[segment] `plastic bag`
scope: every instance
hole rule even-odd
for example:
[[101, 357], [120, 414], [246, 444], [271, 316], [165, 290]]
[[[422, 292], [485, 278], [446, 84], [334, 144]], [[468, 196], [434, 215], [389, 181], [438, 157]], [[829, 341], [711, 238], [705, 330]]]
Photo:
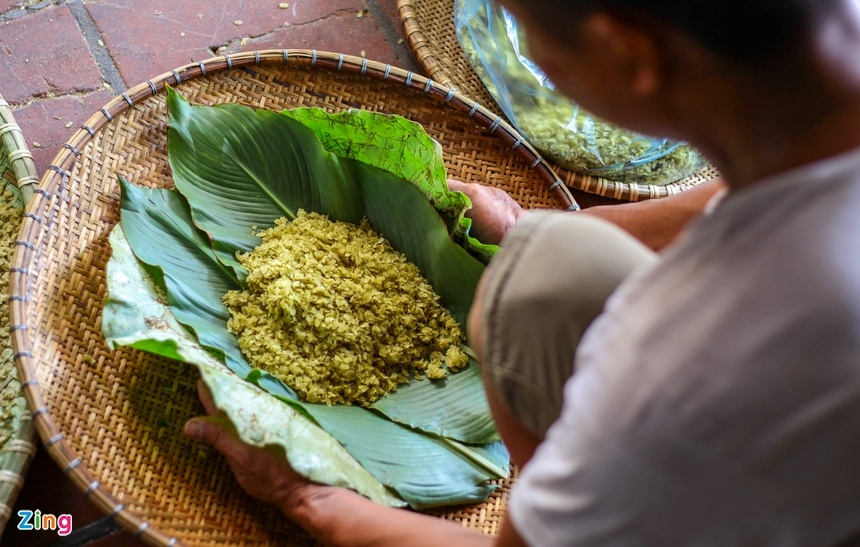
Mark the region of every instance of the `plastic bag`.
[[591, 115], [556, 90], [543, 72], [528, 58], [523, 30], [508, 11], [489, 0], [455, 0], [455, 24], [460, 45], [478, 75], [506, 116], [534, 147], [556, 164], [579, 173], [606, 178], [613, 181], [665, 185], [693, 174], [706, 165], [700, 154], [686, 144], [666, 139], [647, 137], [618, 127]]

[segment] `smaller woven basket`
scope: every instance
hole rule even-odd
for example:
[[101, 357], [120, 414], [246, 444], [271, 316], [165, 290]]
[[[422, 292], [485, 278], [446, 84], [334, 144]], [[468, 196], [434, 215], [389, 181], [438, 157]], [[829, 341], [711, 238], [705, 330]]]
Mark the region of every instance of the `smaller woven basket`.
[[[14, 363], [9, 331], [9, 298], [8, 283], [9, 271], [7, 266], [0, 274], [0, 351], [0, 454], [0, 536], [10, 518], [15, 502], [36, 449], [34, 442], [35, 434], [30, 415], [21, 391]], [[32, 185], [38, 182], [33, 158], [25, 143], [23, 135], [14, 118], [7, 102], [0, 95], [0, 200], [2, 212], [0, 222], [4, 223], [3, 232], [0, 236], [0, 253], [6, 265], [10, 264], [15, 239], [23, 212], [23, 205], [33, 194]]]
[[[418, 61], [433, 81], [455, 89], [493, 112], [500, 110], [464, 54], [457, 38], [454, 22], [454, 0], [398, 0], [398, 7], [409, 46]], [[613, 182], [599, 177], [584, 175], [555, 167], [555, 170], [568, 186], [585, 192], [619, 200], [634, 201], [663, 197], [681, 192], [703, 182], [717, 177], [718, 173], [713, 167], [707, 167], [691, 176], [667, 185], [651, 185]]]

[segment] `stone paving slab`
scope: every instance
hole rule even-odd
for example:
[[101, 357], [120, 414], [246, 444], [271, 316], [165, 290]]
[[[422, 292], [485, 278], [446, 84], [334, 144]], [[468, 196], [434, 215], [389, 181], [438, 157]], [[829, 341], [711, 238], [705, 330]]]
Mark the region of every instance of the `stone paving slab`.
[[356, 40], [349, 37], [366, 37], [375, 43], [374, 54], [394, 58], [389, 45], [382, 39], [374, 21], [356, 16], [367, 10], [363, 0], [291, 0], [286, 8], [279, 8], [280, 2], [265, 0], [150, 0], [142, 10], [136, 0], [87, 2], [87, 7], [126, 85], [130, 87], [178, 66], [206, 59], [225, 50], [231, 52], [249, 49], [248, 45], [264, 42], [275, 48], [292, 47], [299, 43], [319, 49], [332, 48], [349, 53], [359, 53], [345, 50], [353, 47]]
[[0, 28], [0, 92], [9, 103], [20, 103], [53, 95], [63, 95], [97, 90], [103, 88], [103, 79], [98, 67], [91, 55], [68, 6], [53, 7], [6, 22]]
[[369, 15], [359, 18], [353, 13], [330, 17], [322, 21], [318, 21], [275, 31], [265, 36], [252, 40], [243, 47], [228, 47], [227, 51], [242, 51], [257, 49], [283, 48], [314, 49], [325, 50], [365, 57], [378, 61], [398, 65], [398, 59], [390, 46], [381, 35], [368, 32], [375, 24]]
[[15, 110], [14, 115], [17, 122], [26, 136], [37, 166], [49, 166], [57, 152], [68, 139], [69, 135], [96, 111], [112, 99], [112, 94], [110, 90], [105, 89], [85, 95], [69, 95], [35, 101], [22, 108]]

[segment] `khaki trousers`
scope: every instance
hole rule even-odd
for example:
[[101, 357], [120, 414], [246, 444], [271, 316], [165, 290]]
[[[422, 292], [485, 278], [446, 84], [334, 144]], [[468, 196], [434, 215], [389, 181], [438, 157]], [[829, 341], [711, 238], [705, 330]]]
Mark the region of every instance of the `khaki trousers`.
[[574, 356], [582, 335], [602, 310], [607, 299], [624, 279], [636, 268], [656, 261], [656, 254], [627, 233], [612, 224], [582, 213], [533, 212], [521, 219], [502, 242], [502, 247], [485, 272], [482, 283], [483, 309], [477, 311], [481, 314], [485, 344], [482, 368], [498, 397], [528, 430], [540, 438], [559, 416], [562, 408], [564, 383], [574, 372]]

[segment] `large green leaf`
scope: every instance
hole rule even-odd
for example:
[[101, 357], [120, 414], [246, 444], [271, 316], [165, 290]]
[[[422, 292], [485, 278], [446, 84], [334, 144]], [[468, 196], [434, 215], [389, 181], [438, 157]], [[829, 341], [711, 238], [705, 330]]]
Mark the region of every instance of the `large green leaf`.
[[[482, 405], [475, 405], [472, 399], [476, 395], [473, 382], [481, 382], [480, 369], [473, 361], [464, 371], [451, 374], [445, 379], [437, 381], [415, 381], [400, 387], [396, 394], [379, 399], [370, 407], [381, 412], [393, 420], [442, 436], [474, 443], [490, 443], [499, 439], [491, 416]], [[461, 431], [468, 431], [472, 434], [467, 439], [462, 435]]]
[[191, 106], [173, 90], [168, 87], [169, 125], [168, 152], [176, 186], [192, 205], [195, 223], [212, 236], [215, 249], [230, 256], [237, 250], [249, 251], [259, 244], [260, 239], [251, 232], [254, 227], [265, 228], [279, 217], [294, 219], [298, 209], [321, 212], [340, 220], [356, 223], [362, 219], [358, 189], [350, 172], [351, 162], [346, 162], [322, 149], [312, 131], [301, 124], [267, 110], [256, 111], [230, 103], [212, 109]]
[[[341, 441], [345, 448], [375, 476], [384, 483], [389, 484], [414, 507], [418, 509], [455, 503], [471, 503], [483, 501], [495, 490], [495, 486], [485, 482], [491, 478], [501, 478], [469, 459], [451, 456], [456, 454], [445, 440], [421, 434], [415, 434], [403, 426], [368, 411], [357, 413], [347, 406], [337, 405], [323, 408], [313, 414], [323, 428]], [[351, 435], [351, 439], [340, 437], [339, 432], [361, 430], [361, 436]]]
[[[448, 448], [467, 460], [473, 465], [483, 470], [485, 480], [504, 477], [508, 474], [509, 458], [507, 451], [498, 439], [498, 435], [491, 423], [487, 439], [479, 444], [460, 442], [457, 438], [458, 429], [453, 436], [445, 426], [451, 427], [447, 419], [440, 420], [440, 416], [460, 411], [478, 421], [488, 420], [490, 416], [479, 416], [470, 409], [471, 403], [461, 400], [470, 396], [468, 389], [447, 391], [439, 389], [439, 384], [425, 381], [425, 386], [434, 390], [439, 395], [435, 401], [422, 397], [416, 398], [414, 403], [408, 401], [409, 397], [404, 395], [405, 404], [426, 410], [424, 414], [417, 412], [405, 412], [402, 417], [395, 403], [387, 408], [394, 416], [379, 408], [371, 407], [379, 413], [352, 406], [330, 406], [302, 402], [291, 388], [267, 372], [255, 370], [248, 376], [248, 380], [256, 384], [271, 394], [324, 423], [330, 424], [326, 428], [331, 434], [346, 445], [356, 445], [365, 441], [364, 437], [356, 438], [354, 429], [345, 421], [330, 421], [331, 416], [355, 415], [357, 420], [370, 423], [371, 417], [392, 421], [424, 431], [423, 435], [443, 440]], [[390, 475], [387, 468], [389, 456], [379, 460], [367, 460], [368, 468], [378, 476]], [[461, 372], [464, 376], [460, 386], [466, 387], [466, 372]], [[406, 436], [402, 430], [396, 429], [397, 434]], [[405, 441], [415, 445], [418, 441]], [[455, 400], [460, 395], [461, 401]], [[458, 416], [457, 421], [464, 420]]]
[[225, 356], [229, 368], [244, 378], [251, 369], [243, 355], [234, 336], [225, 336], [224, 330], [231, 313], [220, 300], [227, 291], [241, 288], [233, 269], [227, 267], [216, 257], [207, 238], [193, 225], [186, 200], [179, 193], [139, 188], [121, 177], [121, 222], [125, 233], [137, 257], [145, 264], [159, 268], [163, 273], [173, 311], [178, 320], [193, 331], [203, 346]]
[[[423, 193], [414, 185], [386, 171], [363, 162], [338, 157], [324, 150], [312, 131], [288, 117], [232, 105], [211, 108], [191, 106], [180, 96], [171, 90], [168, 96], [171, 121], [169, 150], [176, 186], [189, 200], [195, 221], [213, 237], [215, 247], [227, 251], [246, 250], [258, 240], [251, 234], [253, 227], [266, 228], [286, 212], [308, 207], [339, 220], [353, 221], [365, 215], [375, 230], [386, 236], [393, 246], [419, 268], [455, 318], [464, 324], [483, 265], [452, 240], [442, 219]], [[397, 420], [433, 432], [442, 427], [451, 437], [470, 443], [484, 443], [497, 437], [491, 420], [463, 420], [460, 414], [440, 414], [435, 423], [426, 421], [426, 408], [409, 397], [394, 393], [386, 410], [397, 408]], [[459, 403], [440, 401], [440, 407], [466, 410], [465, 415], [490, 415], [480, 379], [469, 376], [468, 389], [458, 393]], [[209, 166], [214, 160], [201, 151], [216, 149], [222, 155], [234, 158], [216, 160], [222, 164], [252, 166], [227, 178]], [[276, 167], [266, 164], [273, 149], [302, 150], [305, 159], [296, 159], [296, 165], [284, 164], [282, 156], [272, 160]], [[268, 148], [259, 149], [245, 142], [252, 136]], [[318, 169], [313, 177], [307, 169], [308, 161]], [[394, 148], [399, 141], [383, 146], [380, 139], [381, 148]], [[299, 147], [293, 143], [294, 139], [306, 139]], [[294, 182], [299, 186], [298, 190], [286, 188]], [[243, 189], [246, 194], [233, 192], [232, 187]], [[318, 186], [312, 182], [319, 178], [325, 179]], [[241, 126], [241, 131], [230, 131], [234, 126]], [[397, 118], [381, 117], [396, 122]]]
[[232, 422], [243, 441], [256, 446], [274, 445], [284, 447], [289, 464], [298, 472], [314, 481], [351, 488], [380, 503], [399, 507], [404, 503], [393, 495], [326, 432], [291, 406], [282, 403], [248, 382], [238, 381], [236, 376], [201, 346], [175, 319], [163, 290], [133, 254], [120, 224], [112, 231], [110, 237], [112, 256], [107, 266], [108, 297], [103, 311], [103, 328], [108, 344], [114, 348], [126, 346], [196, 365], [212, 393], [216, 404]]
[[469, 445], [443, 437], [417, 433], [370, 411], [342, 405], [328, 406], [299, 402], [292, 391], [279, 380], [266, 373], [256, 371], [249, 378], [269, 392], [285, 402], [309, 413], [328, 432], [337, 439], [375, 476], [394, 489], [415, 508], [429, 507], [454, 503], [468, 503], [484, 499], [496, 488], [485, 481], [508, 476], [509, 460], [507, 451], [500, 441], [479, 445]]
[[435, 208], [445, 219], [453, 237], [462, 242], [485, 262], [498, 250], [498, 246], [484, 244], [469, 235], [472, 220], [465, 217], [466, 210], [471, 207], [471, 200], [462, 192], [453, 192], [448, 188], [446, 171], [440, 145], [428, 135], [421, 125], [401, 117], [354, 109], [345, 112], [330, 114], [322, 109], [313, 107], [285, 110], [281, 113], [302, 123], [314, 132], [328, 151], [341, 157], [354, 159], [378, 167], [414, 184], [425, 194]]

